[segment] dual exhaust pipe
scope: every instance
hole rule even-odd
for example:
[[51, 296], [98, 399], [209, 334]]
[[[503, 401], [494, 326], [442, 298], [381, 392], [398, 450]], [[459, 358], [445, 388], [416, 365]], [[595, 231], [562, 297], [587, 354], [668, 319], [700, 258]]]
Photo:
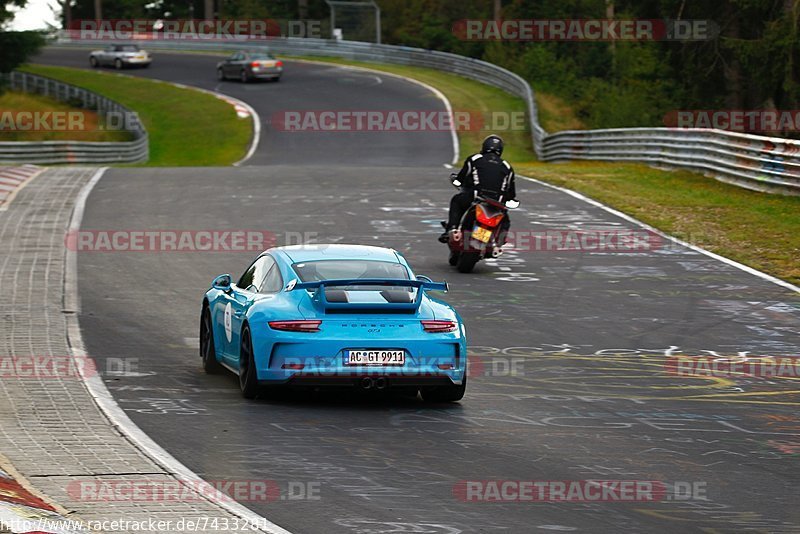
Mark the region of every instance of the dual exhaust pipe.
[[366, 390], [374, 389], [379, 390], [384, 390], [388, 385], [388, 379], [384, 377], [378, 377], [374, 379], [370, 377], [364, 377], [359, 381], [359, 385], [361, 389]]

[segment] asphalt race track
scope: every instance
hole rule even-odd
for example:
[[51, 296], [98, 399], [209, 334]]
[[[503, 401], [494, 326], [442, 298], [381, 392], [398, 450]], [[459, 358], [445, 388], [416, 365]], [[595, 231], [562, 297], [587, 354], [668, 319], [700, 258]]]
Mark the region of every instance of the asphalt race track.
[[[368, 132], [340, 132], [330, 135], [322, 135], [317, 132], [277, 132], [271, 126], [276, 114], [288, 111], [366, 110], [371, 111], [405, 110], [422, 111], [444, 110], [444, 105], [438, 98], [423, 87], [391, 77], [311, 63], [286, 62], [285, 73], [279, 83], [263, 82], [243, 84], [234, 80], [219, 82], [216, 78], [216, 64], [225, 57], [190, 54], [173, 54], [155, 53], [152, 65], [146, 69], [125, 69], [123, 74], [162, 79], [224, 93], [249, 103], [261, 117], [262, 134], [257, 153], [246, 163], [253, 165], [328, 163], [332, 162], [386, 166], [405, 165], [410, 157], [419, 165], [441, 165], [452, 161], [452, 142], [450, 134], [434, 132], [394, 132], [389, 135], [374, 135]], [[34, 61], [49, 64], [88, 69], [88, 49], [66, 49], [48, 48]], [[115, 73], [114, 68], [101, 68], [102, 72]]]
[[[466, 399], [455, 405], [425, 405], [420, 400], [324, 392], [251, 402], [241, 399], [234, 375], [206, 376], [197, 355], [198, 316], [202, 295], [215, 275], [228, 272], [238, 276], [253, 257], [248, 253], [79, 253], [80, 322], [89, 352], [106, 372], [106, 385], [137, 425], [182, 462], [208, 480], [274, 480], [285, 492], [304, 483], [318, 484], [319, 498], [242, 503], [290, 531], [339, 533], [576, 532], [798, 532], [797, 481], [800, 477], [800, 392], [795, 376], [735, 378], [676, 376], [669, 366], [676, 356], [800, 356], [800, 295], [727, 264], [667, 241], [640, 253], [515, 252], [461, 276], [447, 265], [445, 247], [435, 241], [451, 190], [443, 164], [452, 158], [449, 134], [369, 134], [356, 146], [342, 133], [290, 135], [267, 133], [250, 165], [238, 168], [119, 168], [109, 170], [89, 197], [82, 229], [259, 229], [276, 233], [280, 244], [300, 233], [320, 241], [389, 245], [404, 252], [419, 273], [450, 281], [452, 290], [446, 297], [464, 316], [470, 338], [470, 376]], [[436, 104], [421, 88], [387, 77], [376, 78], [333, 68], [290, 63], [281, 84], [222, 84], [222, 90], [253, 105], [265, 117], [284, 106], [315, 110], [339, 104], [427, 109]], [[464, 502], [464, 481], [509, 480], [574, 481], [591, 480], [659, 481], [670, 489], [658, 502]], [[522, 209], [512, 215], [516, 230], [625, 229], [635, 225], [568, 194], [531, 182], [519, 181]], [[214, 58], [158, 55], [152, 70], [128, 72], [212, 88]], [[85, 51], [46, 51], [43, 61], [84, 67]], [[413, 166], [402, 166], [411, 153], [420, 155]]]

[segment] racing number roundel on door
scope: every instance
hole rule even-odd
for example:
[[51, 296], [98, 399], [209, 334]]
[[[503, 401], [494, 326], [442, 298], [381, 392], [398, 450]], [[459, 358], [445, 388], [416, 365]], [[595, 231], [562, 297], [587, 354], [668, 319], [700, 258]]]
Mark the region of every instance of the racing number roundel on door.
[[224, 313], [224, 326], [226, 337], [228, 342], [231, 342], [232, 338], [232, 311], [231, 304], [227, 303]]

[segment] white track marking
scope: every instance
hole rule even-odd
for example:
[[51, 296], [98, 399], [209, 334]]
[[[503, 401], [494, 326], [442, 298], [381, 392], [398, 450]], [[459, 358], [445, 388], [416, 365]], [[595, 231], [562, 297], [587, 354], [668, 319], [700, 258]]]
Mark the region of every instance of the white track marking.
[[[83, 380], [89, 393], [112, 424], [144, 454], [162, 467], [165, 471], [193, 488], [203, 487], [203, 497], [217, 506], [255, 526], [263, 527], [263, 531], [272, 534], [290, 534], [290, 532], [278, 526], [218, 492], [154, 441], [135, 424], [115, 401], [99, 374], [86, 376], [84, 366], [79, 366]], [[87, 357], [78, 319], [80, 308], [77, 279], [77, 252], [67, 248], [66, 255], [66, 269], [64, 283], [64, 298], [67, 323], [68, 343], [74, 357]], [[100, 168], [82, 189], [76, 199], [68, 231], [77, 232], [80, 228], [87, 198], [94, 187], [108, 168]]]
[[451, 168], [459, 162], [460, 151], [458, 137], [455, 127], [455, 121], [452, 107], [450, 101], [441, 91], [434, 87], [418, 80], [405, 76], [360, 66], [342, 65], [322, 61], [318, 61], [303, 59], [294, 59], [290, 56], [286, 56], [289, 61], [321, 65], [329, 67], [349, 70], [362, 71], [372, 73], [379, 75], [394, 77], [422, 87], [434, 94], [444, 105], [449, 118], [453, 154], [453, 158], [449, 164], [443, 164], [447, 168]]
[[582, 194], [569, 189], [550, 184], [537, 179], [516, 174], [521, 178], [531, 181], [543, 186], [560, 191], [580, 200], [602, 209], [627, 221], [633, 223], [666, 239], [734, 267], [748, 273], [778, 285], [789, 290], [800, 293], [800, 287], [720, 255], [714, 253], [670, 235], [626, 214]]
[[6, 211], [11, 203], [20, 191], [45, 170], [45, 168], [27, 164], [19, 167], [0, 168], [0, 211]]
[[[790, 290], [800, 293], [800, 287], [747, 266], [674, 237], [628, 215], [590, 198], [574, 191], [547, 183], [536, 179], [518, 174], [519, 177], [562, 192], [595, 206], [681, 245], [768, 281]], [[319, 64], [329, 66], [387, 74], [419, 85], [426, 88], [435, 94], [444, 104], [451, 118], [453, 146], [454, 156], [451, 165], [445, 164], [445, 168], [451, 168], [459, 162], [459, 148], [458, 137], [454, 125], [452, 107], [446, 96], [439, 90], [423, 82], [404, 76], [366, 68], [358, 66], [341, 66], [336, 64], [310, 60], [300, 60], [288, 58], [292, 61]]]

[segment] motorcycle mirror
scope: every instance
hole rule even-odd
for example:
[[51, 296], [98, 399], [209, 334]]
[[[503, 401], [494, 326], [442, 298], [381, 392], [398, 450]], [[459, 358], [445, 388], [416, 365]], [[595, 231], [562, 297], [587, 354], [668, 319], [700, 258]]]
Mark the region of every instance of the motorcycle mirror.
[[505, 202], [506, 207], [510, 209], [515, 209], [519, 207], [520, 203], [518, 200], [513, 199]]
[[462, 184], [460, 180], [454, 179], [452, 182], [455, 187], [461, 187]]

